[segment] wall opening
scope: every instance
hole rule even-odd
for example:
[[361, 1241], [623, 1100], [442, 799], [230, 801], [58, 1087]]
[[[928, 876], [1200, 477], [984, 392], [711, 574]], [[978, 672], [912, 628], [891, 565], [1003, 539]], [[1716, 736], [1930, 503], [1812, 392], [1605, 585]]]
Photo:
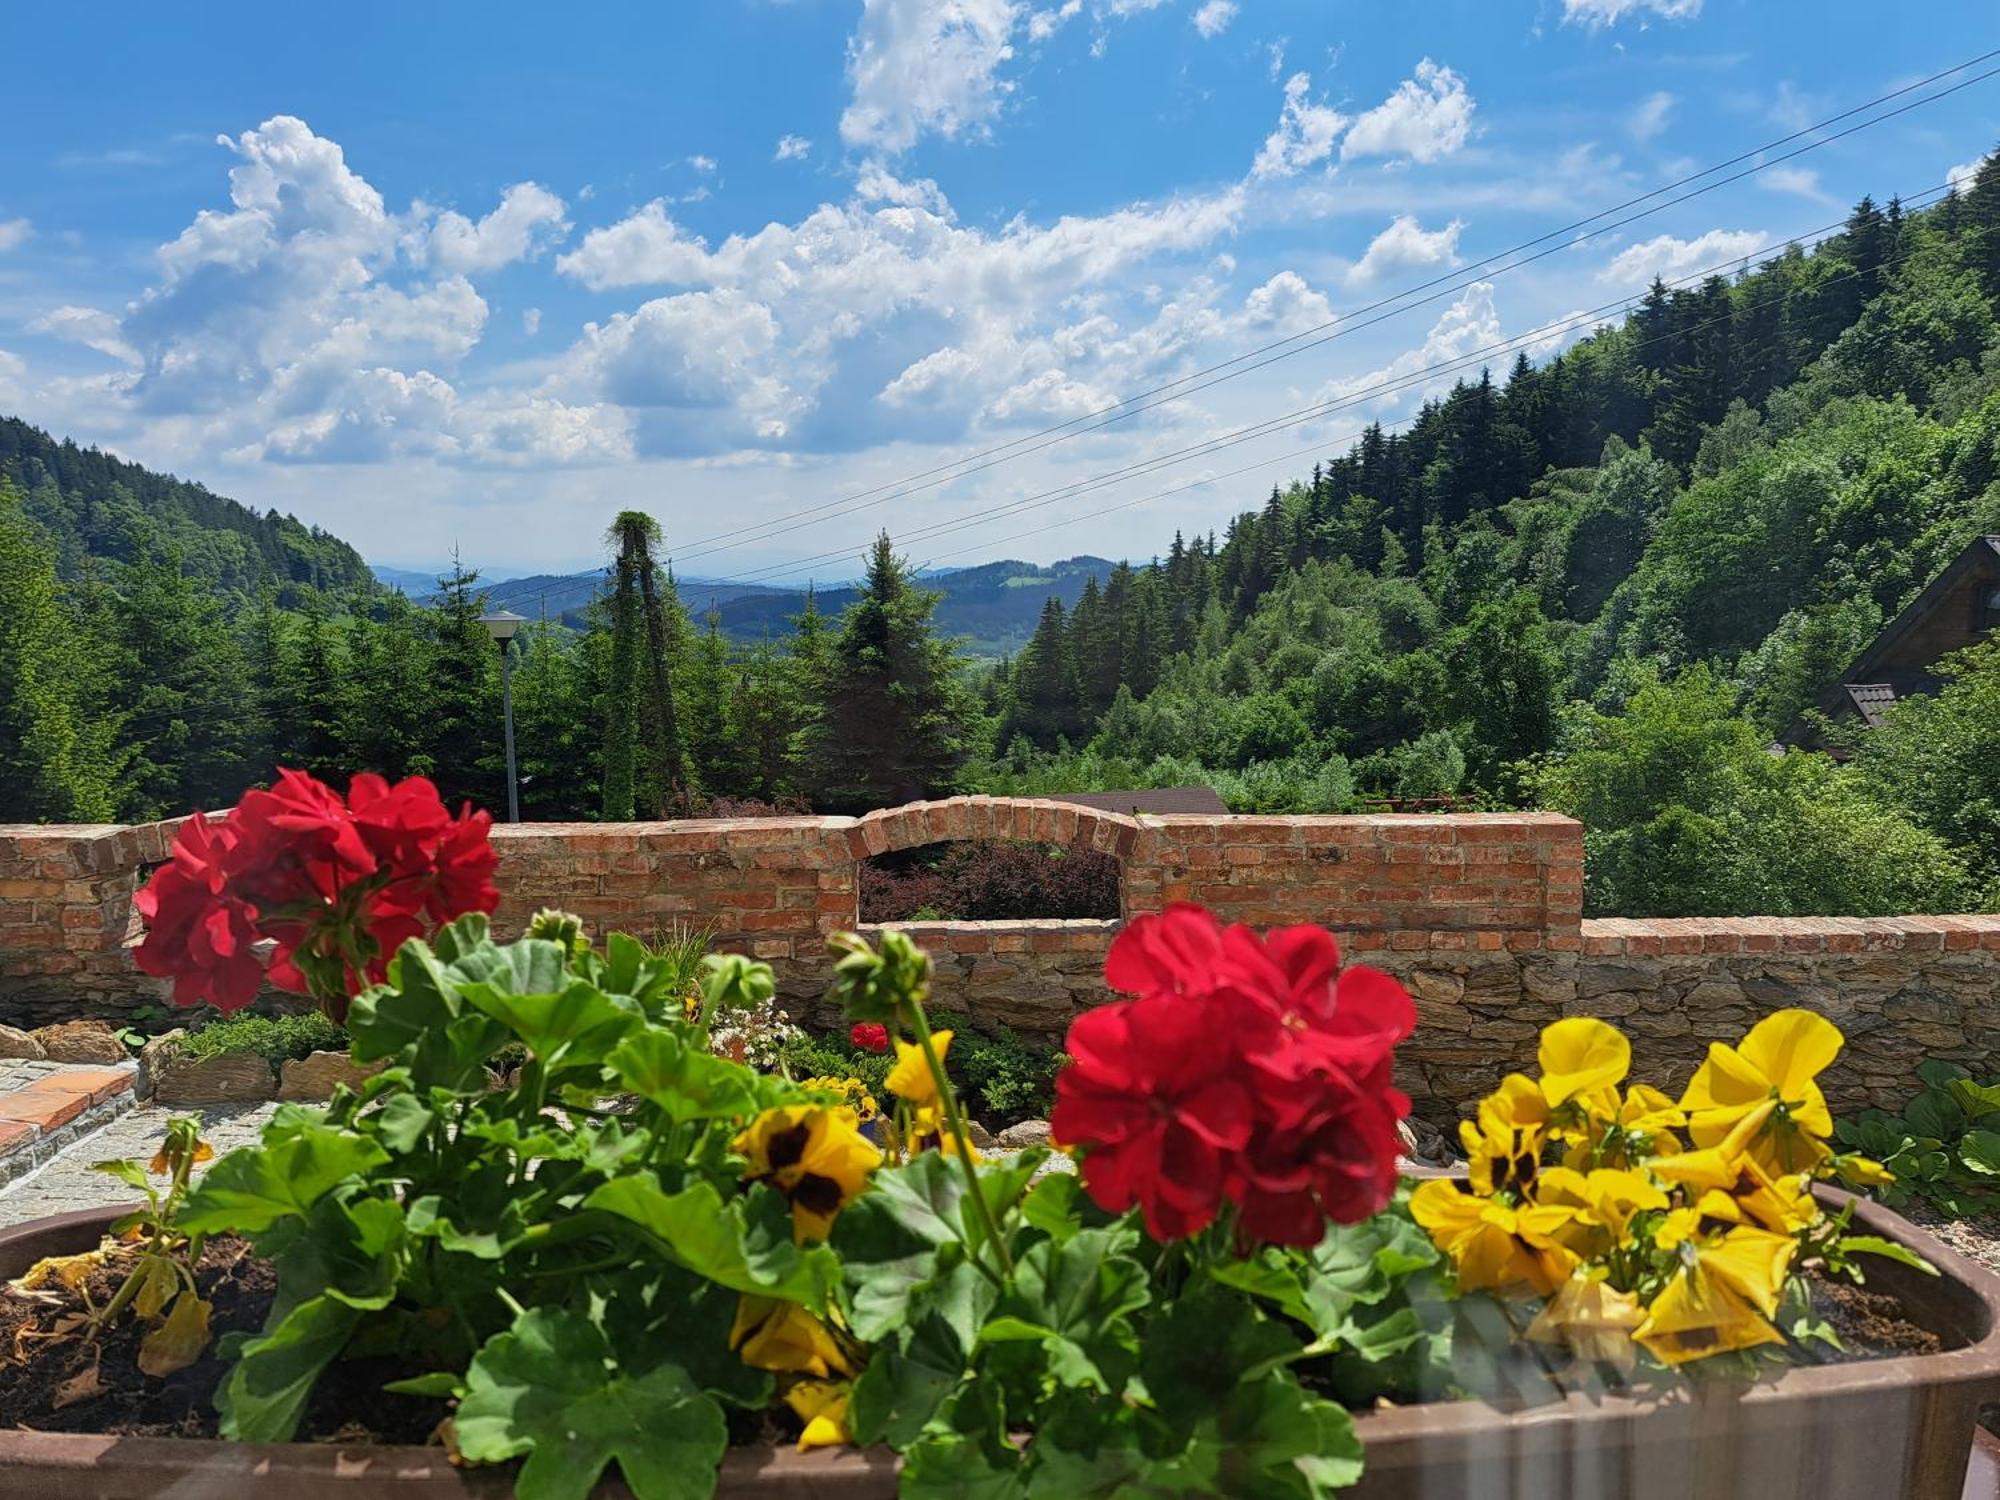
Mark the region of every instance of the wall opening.
[[933, 921], [1116, 920], [1121, 914], [1120, 863], [1116, 856], [1087, 847], [1024, 840], [946, 840], [874, 855], [861, 863], [859, 879], [860, 918], [863, 923]]

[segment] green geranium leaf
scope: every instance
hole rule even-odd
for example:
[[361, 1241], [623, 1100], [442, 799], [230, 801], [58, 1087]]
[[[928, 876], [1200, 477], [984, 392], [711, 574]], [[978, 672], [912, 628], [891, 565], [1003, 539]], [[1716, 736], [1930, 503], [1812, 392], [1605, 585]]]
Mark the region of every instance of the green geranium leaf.
[[697, 1120], [743, 1118], [760, 1107], [755, 1076], [749, 1069], [688, 1045], [680, 1036], [664, 1029], [644, 1029], [625, 1038], [606, 1059], [622, 1085], [661, 1108], [674, 1123]]
[[464, 1389], [461, 1377], [449, 1371], [438, 1371], [385, 1383], [380, 1389], [387, 1393], [446, 1399], [457, 1398]]
[[[461, 1094], [484, 1089], [486, 1060], [510, 1039], [507, 1030], [497, 1022], [465, 1007], [457, 989], [465, 976], [452, 967], [455, 959], [482, 971], [505, 967], [498, 948], [487, 939], [483, 917], [473, 929], [464, 918], [436, 934], [436, 949], [415, 938], [405, 943], [388, 965], [388, 983], [365, 992], [351, 1003], [347, 1024], [354, 1057], [360, 1062], [389, 1059], [408, 1069], [413, 1082], [421, 1088], [442, 1087]], [[476, 962], [473, 955], [487, 955], [487, 962]]]
[[1140, 1368], [1147, 1390], [1163, 1417], [1184, 1431], [1220, 1410], [1240, 1383], [1257, 1378], [1275, 1363], [1297, 1353], [1303, 1347], [1299, 1338], [1284, 1326], [1262, 1317], [1247, 1303], [1210, 1282], [1195, 1283], [1150, 1321]]
[[963, 1179], [942, 1153], [924, 1152], [904, 1166], [876, 1171], [870, 1189], [843, 1209], [834, 1226], [833, 1241], [845, 1273], [850, 1323], [858, 1338], [877, 1343], [910, 1321], [912, 1300], [936, 1282], [962, 1250], [953, 1228], [964, 1191]]
[[460, 985], [462, 1002], [507, 1027], [549, 1072], [599, 1065], [624, 1038], [647, 1023], [635, 1002], [607, 995], [583, 980], [567, 981], [559, 970], [552, 978], [564, 986], [556, 992], [514, 990], [501, 983], [501, 977]]
[[393, 1298], [403, 1268], [409, 1232], [403, 1207], [389, 1199], [357, 1197], [346, 1201], [331, 1195], [318, 1199], [303, 1222], [289, 1221], [258, 1245], [274, 1261], [278, 1274], [281, 1306], [320, 1294], [364, 1312], [385, 1308]]
[[1144, 1266], [1124, 1252], [1133, 1247], [1137, 1235], [1120, 1227], [1080, 1231], [1066, 1242], [1043, 1241], [1029, 1248], [1019, 1261], [1013, 1291], [1001, 1302], [1001, 1316], [988, 1322], [980, 1337], [993, 1343], [1037, 1339], [1043, 1344], [1050, 1374], [1064, 1385], [1090, 1388], [1114, 1396], [1121, 1392], [1137, 1364], [1138, 1339], [1127, 1316], [1151, 1301], [1150, 1281]]
[[341, 1181], [385, 1164], [390, 1157], [374, 1139], [325, 1124], [315, 1112], [285, 1105], [265, 1128], [261, 1145], [232, 1152], [216, 1163], [189, 1195], [179, 1211], [178, 1225], [187, 1232], [208, 1234], [229, 1231], [256, 1233], [287, 1217], [306, 1215], [320, 1198]]
[[220, 1415], [219, 1430], [225, 1438], [247, 1442], [289, 1442], [310, 1394], [322, 1371], [345, 1347], [363, 1314], [355, 1307], [328, 1294], [299, 1302], [258, 1336], [238, 1345], [238, 1359], [215, 1393], [215, 1405]]
[[825, 1246], [796, 1247], [789, 1209], [781, 1196], [764, 1187], [725, 1202], [713, 1184], [700, 1181], [672, 1195], [665, 1192], [652, 1172], [642, 1172], [603, 1183], [587, 1197], [581, 1207], [609, 1213], [633, 1223], [664, 1245], [685, 1268], [732, 1289], [796, 1302], [823, 1313], [828, 1293], [839, 1276], [839, 1260]]
[[471, 1363], [455, 1424], [460, 1451], [471, 1460], [493, 1463], [527, 1454], [515, 1487], [522, 1500], [585, 1500], [608, 1465], [615, 1462], [637, 1500], [674, 1500], [710, 1492], [729, 1437], [721, 1409], [697, 1388], [684, 1370], [670, 1362], [639, 1374], [613, 1367], [604, 1336], [585, 1314], [565, 1309], [537, 1308], [520, 1315], [512, 1330], [490, 1338]]
[[965, 1376], [966, 1346], [942, 1318], [935, 1315], [912, 1324], [900, 1348], [891, 1345], [878, 1348], [854, 1384], [849, 1415], [856, 1441], [865, 1444], [887, 1441], [902, 1450], [915, 1441]]
[[1022, 1202], [1021, 1217], [1029, 1226], [1058, 1241], [1068, 1239], [1083, 1226], [1079, 1203], [1082, 1193], [1080, 1180], [1073, 1173], [1053, 1173], [1036, 1182]]
[[955, 1432], [927, 1435], [905, 1451], [899, 1493], [906, 1500], [1025, 1500], [1030, 1493], [1018, 1456], [985, 1440]]
[[380, 1111], [371, 1117], [378, 1139], [392, 1152], [398, 1155], [409, 1155], [423, 1141], [438, 1117], [435, 1111], [412, 1093], [398, 1093], [389, 1098]]

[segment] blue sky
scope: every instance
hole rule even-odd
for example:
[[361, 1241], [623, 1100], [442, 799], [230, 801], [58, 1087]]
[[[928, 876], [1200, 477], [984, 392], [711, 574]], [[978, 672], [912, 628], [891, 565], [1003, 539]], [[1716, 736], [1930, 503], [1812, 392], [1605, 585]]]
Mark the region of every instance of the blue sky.
[[[1918, 198], [2000, 140], [1998, 77], [1516, 270], [1486, 258], [2000, 45], [1993, 6], [1942, 0], [1894, 13], [1848, 0], [1415, 0], [675, 0], [670, 5], [346, 4], [337, 10], [215, 3], [177, 15], [164, 6], [36, 7], [9, 19], [16, 57], [0, 145], [0, 410], [333, 528], [379, 563], [433, 564], [453, 549], [493, 573], [588, 567], [613, 511], [639, 505], [660, 517], [683, 572], [783, 580], [835, 577], [881, 525], [920, 563], [1156, 552], [1175, 530], [1217, 526], [1371, 419], [1397, 422], [1481, 349], [1555, 350], [1653, 275], [1690, 276], [1822, 229], [1864, 192]], [[1033, 435], [1288, 337], [1293, 356], [1057, 443]], [[1337, 409], [1265, 437], [1164, 462], [1270, 417], [1319, 405]], [[1438, 296], [1383, 317], [1362, 310], [1438, 277]]]

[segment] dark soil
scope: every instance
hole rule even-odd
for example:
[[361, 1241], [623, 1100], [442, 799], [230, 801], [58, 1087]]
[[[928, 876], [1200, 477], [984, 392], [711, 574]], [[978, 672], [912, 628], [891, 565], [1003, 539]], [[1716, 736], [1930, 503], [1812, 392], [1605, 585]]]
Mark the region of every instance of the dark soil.
[[1815, 1311], [1836, 1331], [1844, 1350], [1835, 1351], [1818, 1342], [1808, 1347], [1825, 1363], [1939, 1353], [1944, 1346], [1938, 1335], [1906, 1319], [1896, 1298], [1841, 1280], [1816, 1275], [1811, 1279]]
[[[0, 1287], [0, 1428], [18, 1426], [42, 1431], [201, 1438], [218, 1436], [212, 1395], [230, 1366], [210, 1348], [198, 1361], [167, 1377], [147, 1377], [136, 1364], [146, 1325], [128, 1314], [90, 1337], [86, 1329], [54, 1333], [87, 1308], [64, 1292], [59, 1303]], [[381, 1394], [382, 1383], [408, 1373], [378, 1360], [337, 1362], [319, 1380], [300, 1427], [301, 1441], [424, 1443], [448, 1411], [443, 1400]], [[208, 1241], [195, 1268], [196, 1287], [212, 1305], [211, 1330], [216, 1340], [229, 1333], [261, 1331], [274, 1297], [277, 1279], [270, 1265], [251, 1254], [247, 1242], [229, 1236]], [[129, 1257], [116, 1257], [93, 1272], [86, 1286], [91, 1305], [102, 1307], [114, 1295], [130, 1265]], [[95, 1392], [77, 1398], [77, 1390], [91, 1388], [91, 1368], [96, 1370]], [[354, 1422], [355, 1412], [368, 1412], [369, 1426]]]

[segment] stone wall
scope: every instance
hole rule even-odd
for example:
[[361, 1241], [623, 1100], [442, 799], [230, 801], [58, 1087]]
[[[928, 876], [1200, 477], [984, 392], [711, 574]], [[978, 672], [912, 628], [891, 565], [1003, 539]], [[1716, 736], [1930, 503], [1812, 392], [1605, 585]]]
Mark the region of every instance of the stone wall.
[[[826, 935], [856, 925], [859, 860], [941, 840], [1021, 838], [1100, 850], [1118, 857], [1125, 917], [1189, 899], [1258, 926], [1312, 920], [1335, 930], [1349, 956], [1395, 972], [1416, 996], [1420, 1029], [1402, 1053], [1401, 1080], [1428, 1116], [1446, 1121], [1511, 1069], [1530, 1066], [1540, 1027], [1567, 1014], [1603, 1014], [1632, 1033], [1641, 1069], [1668, 1089], [1683, 1083], [1710, 1040], [1733, 1038], [1769, 1009], [1802, 1004], [1835, 1018], [1851, 1038], [1828, 1089], [1839, 1105], [1895, 1104], [1913, 1089], [1915, 1064], [1927, 1055], [1954, 1058], [1986, 1076], [2000, 1076], [2000, 917], [1582, 921], [1582, 834], [1574, 821], [1548, 814], [1333, 817], [1131, 817], [1047, 801], [974, 797], [902, 807], [865, 816], [615, 824], [499, 826], [500, 930], [513, 932], [542, 904], [574, 910], [593, 928], [661, 934], [681, 926], [771, 961], [794, 1013], [809, 1013], [826, 979]], [[27, 1027], [83, 1014], [116, 1018], [164, 994], [129, 962], [139, 928], [130, 900], [147, 867], [164, 858], [177, 822], [136, 827], [0, 828], [0, 1022]], [[1103, 999], [1101, 964], [1119, 922], [903, 923], [936, 957], [938, 1005], [1053, 1038], [1079, 1010]]]

